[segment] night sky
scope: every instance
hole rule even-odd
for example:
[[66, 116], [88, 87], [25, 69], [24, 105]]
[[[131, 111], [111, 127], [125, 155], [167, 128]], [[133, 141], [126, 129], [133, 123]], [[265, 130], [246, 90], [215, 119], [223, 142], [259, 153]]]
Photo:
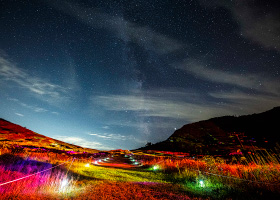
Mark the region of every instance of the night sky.
[[87, 0], [0, 0], [0, 117], [44, 135], [71, 143], [96, 149], [134, 149], [143, 146], [148, 142], [155, 143], [166, 139], [177, 129], [186, 124], [219, 116], [251, 114], [265, 111], [280, 105], [280, 8], [279, 1], [249, 0], [140, 0], [99, 1]]

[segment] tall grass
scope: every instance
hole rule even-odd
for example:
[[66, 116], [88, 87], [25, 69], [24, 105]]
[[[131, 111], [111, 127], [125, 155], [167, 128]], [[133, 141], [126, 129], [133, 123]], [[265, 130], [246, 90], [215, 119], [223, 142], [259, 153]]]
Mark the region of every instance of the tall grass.
[[190, 180], [194, 182], [200, 177], [204, 177], [204, 179], [210, 180], [214, 183], [222, 183], [232, 187], [250, 186], [256, 188], [264, 188], [268, 190], [274, 191], [278, 191], [280, 188], [280, 164], [275, 157], [270, 158], [269, 162], [264, 162], [264, 158], [259, 155], [255, 155], [254, 159], [256, 160], [259, 156], [259, 160], [256, 162], [246, 162], [246, 164], [227, 164], [224, 159], [207, 156], [201, 159], [181, 158], [160, 157], [152, 159], [146, 156], [141, 157], [144, 165], [154, 166], [158, 166], [158, 168], [167, 173], [171, 173], [175, 177], [180, 177], [180, 180]]
[[[201, 159], [170, 157], [165, 157], [133, 155], [137, 160], [141, 160], [144, 167], [132, 170], [101, 167], [90, 165], [86, 167], [85, 164], [94, 162], [94, 158], [81, 155], [81, 159], [73, 159], [75, 155], [64, 153], [58, 153], [42, 151], [37, 149], [36, 151], [31, 150], [17, 151], [12, 154], [5, 154], [0, 156], [0, 184], [12, 180], [26, 176], [52, 167], [62, 163], [68, 161], [65, 165], [60, 166], [51, 170], [31, 176], [25, 179], [1, 186], [0, 191], [2, 199], [101, 199], [191, 199], [188, 197], [194, 195], [198, 198], [206, 198], [210, 197], [214, 199], [238, 198], [242, 197], [243, 193], [248, 195], [253, 191], [258, 191], [257, 195], [267, 192], [271, 192], [274, 194], [279, 194], [280, 170], [280, 165], [275, 155], [271, 154], [269, 158], [263, 158], [261, 155], [251, 154], [251, 159], [243, 160], [238, 164], [228, 164], [224, 159], [207, 156]], [[235, 192], [241, 194], [237, 197]], [[65, 183], [64, 184], [64, 180], [69, 180]]]
[[[60, 196], [70, 192], [73, 184], [74, 180], [71, 176], [71, 174], [67, 174], [67, 168], [61, 166], [54, 168], [52, 164], [48, 163], [40, 162], [33, 160], [28, 159], [24, 159], [20, 157], [8, 154], [0, 155], [0, 187], [1, 199], [23, 199], [32, 196], [32, 198], [37, 197], [39, 199], [42, 197]], [[10, 182], [17, 179], [21, 179], [21, 180]], [[1, 185], [1, 184], [9, 182], [11, 183]], [[41, 173], [36, 173], [41, 171], [45, 171]]]

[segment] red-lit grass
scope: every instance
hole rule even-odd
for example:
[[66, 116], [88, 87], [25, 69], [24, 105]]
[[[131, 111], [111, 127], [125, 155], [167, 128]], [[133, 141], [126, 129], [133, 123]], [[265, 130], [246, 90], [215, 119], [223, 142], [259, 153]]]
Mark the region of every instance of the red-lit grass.
[[[276, 162], [272, 162], [264, 164], [259, 164], [251, 162], [245, 165], [239, 164], [227, 164], [221, 158], [206, 157], [196, 160], [190, 158], [133, 156], [138, 160], [142, 160], [143, 166], [159, 166], [159, 169], [155, 170], [146, 168], [134, 169], [135, 170], [108, 168], [95, 166], [85, 167], [85, 163], [89, 163], [94, 162], [92, 158], [75, 159], [71, 165], [74, 155], [49, 152], [26, 151], [16, 153], [23, 158], [22, 165], [18, 161], [12, 163], [19, 164], [17, 171], [10, 167], [7, 163], [0, 168], [0, 172], [6, 176], [1, 176], [0, 183], [30, 174], [45, 169], [53, 164], [60, 164], [68, 160], [64, 168], [58, 168], [58, 171], [53, 170], [49, 173], [43, 173], [0, 188], [5, 197], [12, 199], [18, 198], [25, 199], [114, 199], [189, 199], [188, 194], [194, 194], [206, 198], [209, 196], [213, 198], [223, 198], [231, 195], [226, 193], [238, 190], [242, 192], [258, 190], [271, 191], [275, 192], [279, 191], [280, 173], [280, 164]], [[71, 167], [67, 176], [73, 179], [71, 172], [81, 176], [68, 184], [67, 190], [62, 191], [60, 187], [61, 181], [65, 177], [70, 165]], [[45, 167], [37, 163], [37, 167], [27, 162], [29, 160], [37, 160], [45, 163]], [[205, 186], [198, 185], [200, 180], [204, 181]], [[170, 187], [172, 182], [175, 187]]]
[[[43, 163], [28, 159], [24, 159], [20, 157], [6, 154], [7, 155], [1, 155], [0, 164], [0, 187], [1, 199], [22, 199], [22, 196], [42, 196], [40, 197], [55, 195], [60, 195], [63, 193], [70, 191], [73, 181], [72, 175], [67, 174], [67, 170], [65, 167], [61, 166], [56, 167], [48, 163]], [[67, 183], [64, 187], [62, 184], [63, 180], [67, 180]], [[42, 173], [37, 173], [42, 171]]]
[[[144, 173], [135, 171], [133, 175], [132, 172], [119, 169], [105, 169], [107, 168], [93, 166], [87, 167], [82, 163], [75, 160], [73, 163], [67, 163], [66, 167], [53, 170], [31, 176], [25, 179], [10, 183], [0, 187], [3, 199], [74, 199], [152, 199], [191, 199], [183, 193], [178, 191], [183, 189], [180, 185], [174, 185], [155, 182], [138, 182], [131, 181], [127, 182], [127, 180], [147, 180], [156, 178], [157, 174], [150, 172]], [[1, 183], [20, 178], [33, 173], [36, 171], [44, 170], [52, 165], [48, 164], [42, 165], [28, 159], [27, 160], [9, 155], [13, 161], [7, 162], [5, 166], [0, 167], [0, 173], [6, 175], [1, 177], [0, 182]], [[70, 170], [79, 173], [88, 178], [70, 182], [65, 189], [61, 187], [61, 181], [66, 178], [67, 168], [71, 166]], [[97, 177], [94, 175], [101, 173], [103, 173]], [[118, 179], [123, 181], [113, 181]]]
[[106, 200], [111, 199], [134, 200], [155, 200], [164, 199], [168, 200], [177, 199], [187, 200], [194, 199], [202, 199], [200, 198], [191, 198], [186, 195], [182, 193], [183, 188], [177, 184], [167, 184], [140, 182], [117, 182], [111, 181], [113, 182], [104, 182], [94, 185], [96, 186], [89, 187], [84, 191], [86, 195], [82, 194], [75, 197], [75, 199], [93, 199]]
[[252, 162], [245, 165], [239, 164], [227, 164], [220, 158], [216, 159], [208, 156], [202, 159], [198, 160], [187, 158], [182, 159], [180, 158], [175, 158], [161, 157], [150, 159], [151, 158], [146, 159], [142, 157], [143, 164], [151, 166], [158, 166], [158, 168], [168, 173], [178, 174], [185, 175], [185, 179], [189, 179], [188, 175], [190, 171], [197, 176], [200, 174], [209, 177], [214, 180], [231, 185], [235, 184], [241, 184], [241, 185], [245, 183], [255, 187], [264, 187], [270, 190], [278, 190], [280, 187], [280, 164], [278, 163], [272, 162], [260, 165]]

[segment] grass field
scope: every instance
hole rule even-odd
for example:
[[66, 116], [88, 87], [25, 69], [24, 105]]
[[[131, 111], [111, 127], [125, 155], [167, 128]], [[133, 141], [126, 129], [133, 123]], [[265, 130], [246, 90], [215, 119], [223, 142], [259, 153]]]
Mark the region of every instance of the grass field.
[[[29, 151], [19, 152], [7, 149], [1, 151], [0, 160], [0, 191], [2, 199], [279, 199], [280, 195], [280, 165], [276, 157], [272, 155], [270, 160], [266, 163], [258, 164], [254, 162], [243, 164], [226, 164], [224, 160], [220, 158], [206, 157], [199, 159], [186, 158], [149, 155], [139, 152], [132, 154], [100, 154], [90, 157], [71, 154], [60, 154], [49, 152]], [[23, 177], [27, 177], [17, 181], [8, 183], [7, 182]], [[122, 165], [115, 165], [119, 162], [126, 162]]]

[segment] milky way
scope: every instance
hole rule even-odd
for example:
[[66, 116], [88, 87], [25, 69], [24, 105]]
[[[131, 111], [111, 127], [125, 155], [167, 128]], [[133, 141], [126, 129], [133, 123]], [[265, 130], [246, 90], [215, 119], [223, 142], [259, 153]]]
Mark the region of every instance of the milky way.
[[148, 142], [155, 143], [166, 139], [177, 129], [188, 123], [225, 115], [238, 115], [258, 113], [280, 105], [280, 24], [279, 3], [275, 1], [227, 0], [198, 1], [166, 0], [137, 0], [110, 1], [68, 0], [64, 1], [44, 0], [5, 0], [0, 2], [0, 117], [23, 126], [44, 135], [79, 145], [99, 149], [133, 149], [143, 146]]

